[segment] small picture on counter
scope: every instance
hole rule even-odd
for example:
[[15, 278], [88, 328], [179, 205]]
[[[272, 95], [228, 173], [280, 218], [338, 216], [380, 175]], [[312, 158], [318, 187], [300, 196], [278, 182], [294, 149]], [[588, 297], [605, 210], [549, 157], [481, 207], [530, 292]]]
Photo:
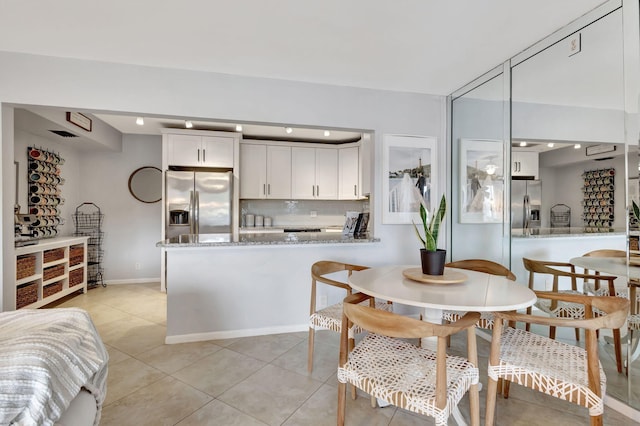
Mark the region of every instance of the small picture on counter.
[[354, 233], [354, 235], [361, 235], [366, 233], [367, 231], [369, 218], [369, 214], [370, 213], [366, 212], [365, 213], [361, 213], [359, 214], [356, 226]]
[[353, 235], [356, 229], [360, 212], [348, 211], [346, 213], [346, 217], [344, 225], [342, 235]]

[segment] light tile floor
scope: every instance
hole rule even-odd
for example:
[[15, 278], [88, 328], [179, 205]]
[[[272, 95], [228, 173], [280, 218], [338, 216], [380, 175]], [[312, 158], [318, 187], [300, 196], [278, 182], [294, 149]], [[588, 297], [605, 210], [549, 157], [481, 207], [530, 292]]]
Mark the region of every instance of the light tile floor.
[[[68, 297], [55, 305], [61, 307], [77, 306], [89, 311], [110, 354], [107, 398], [103, 409], [101, 425], [109, 426], [140, 425], [288, 425], [334, 425], [336, 421], [337, 389], [336, 370], [339, 344], [337, 334], [327, 331], [317, 332], [314, 368], [312, 375], [307, 373], [307, 333], [295, 333], [183, 344], [165, 345], [166, 297], [159, 290], [159, 283], [147, 284], [117, 285], [92, 289], [88, 293]], [[586, 409], [513, 385], [509, 399], [498, 398], [497, 425], [583, 425], [589, 422]], [[347, 425], [386, 425], [393, 426], [434, 424], [432, 419], [418, 416], [392, 406], [373, 409], [367, 396], [363, 395], [355, 400], [347, 399]], [[604, 423], [611, 426], [637, 424], [611, 409], [605, 409]], [[478, 338], [481, 376], [486, 387], [486, 368], [489, 346], [484, 340]], [[452, 339], [452, 352], [463, 349], [464, 337]], [[461, 412], [468, 419], [468, 402], [466, 398], [461, 402]], [[481, 415], [484, 419], [485, 390], [481, 394]], [[449, 424], [456, 424], [451, 418]]]

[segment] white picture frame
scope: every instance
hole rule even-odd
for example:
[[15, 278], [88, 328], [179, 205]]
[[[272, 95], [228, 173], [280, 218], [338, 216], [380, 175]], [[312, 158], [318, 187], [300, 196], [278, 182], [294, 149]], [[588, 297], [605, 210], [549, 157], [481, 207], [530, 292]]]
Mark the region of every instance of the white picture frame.
[[473, 223], [477, 224], [502, 223], [504, 219], [505, 179], [504, 144], [502, 140], [484, 139], [460, 139], [460, 183], [459, 187], [460, 223]]
[[[434, 204], [438, 172], [436, 158], [437, 141], [436, 137], [400, 135], [384, 135], [383, 140], [382, 219], [382, 224], [408, 224], [420, 222], [419, 211], [420, 199], [420, 193], [429, 211]], [[407, 174], [408, 178], [403, 177]]]

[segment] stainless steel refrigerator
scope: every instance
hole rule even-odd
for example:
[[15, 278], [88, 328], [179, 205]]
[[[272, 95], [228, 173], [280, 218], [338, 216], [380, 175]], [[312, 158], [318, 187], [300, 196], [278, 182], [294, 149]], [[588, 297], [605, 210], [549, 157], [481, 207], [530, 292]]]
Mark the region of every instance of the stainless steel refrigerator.
[[512, 206], [511, 210], [512, 222], [512, 229], [523, 229], [523, 231], [530, 230], [534, 231], [540, 229], [541, 225], [541, 182], [538, 180], [512, 180], [511, 185], [511, 200]]
[[230, 236], [232, 231], [232, 213], [233, 175], [232, 171], [169, 170], [166, 173], [165, 190], [165, 238], [171, 238], [181, 235], [224, 234]]

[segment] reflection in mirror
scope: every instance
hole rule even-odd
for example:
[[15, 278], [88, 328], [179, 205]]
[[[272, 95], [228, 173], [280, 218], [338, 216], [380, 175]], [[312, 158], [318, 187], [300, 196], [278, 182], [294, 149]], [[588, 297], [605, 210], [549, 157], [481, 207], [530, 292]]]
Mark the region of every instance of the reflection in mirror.
[[508, 243], [504, 236], [505, 176], [509, 175], [505, 160], [505, 153], [509, 143], [505, 139], [505, 115], [506, 103], [504, 86], [505, 82], [501, 66], [494, 71], [494, 75], [470, 85], [470, 89], [461, 89], [460, 94], [454, 94], [451, 104], [452, 156], [451, 237], [450, 252], [452, 261], [474, 258], [478, 258], [478, 249], [482, 250], [484, 259], [491, 260], [504, 265], [509, 266]]
[[162, 197], [162, 172], [158, 167], [146, 166], [136, 170], [130, 175], [128, 183], [129, 190], [132, 196], [138, 200], [145, 203], [152, 203], [159, 202]]
[[[626, 185], [629, 166], [625, 136], [622, 10], [617, 9], [518, 63], [512, 69], [512, 160], [522, 162], [512, 173], [512, 218], [521, 212], [526, 215], [538, 210], [538, 220], [534, 229], [513, 220], [511, 252], [513, 271], [520, 280], [527, 280], [528, 276], [522, 264], [523, 257], [546, 261], [567, 262], [594, 250], [611, 249], [626, 251], [627, 204]], [[635, 406], [639, 406], [638, 400], [630, 400], [626, 373], [618, 371], [611, 329], [600, 332], [599, 356], [607, 378], [607, 394]], [[615, 282], [617, 294], [628, 295], [626, 269]], [[559, 329], [557, 338], [578, 344], [572, 329]], [[540, 209], [529, 208], [535, 204], [527, 189], [533, 181], [538, 183], [537, 201]], [[549, 282], [542, 279], [535, 281], [534, 288], [550, 290]], [[570, 290], [570, 282], [560, 280], [559, 290]], [[577, 291], [587, 291], [580, 280]], [[583, 272], [582, 267], [576, 267], [576, 272]], [[546, 336], [547, 330], [538, 330]], [[620, 350], [626, 355], [626, 346]], [[519, 175], [521, 169], [528, 171]]]

